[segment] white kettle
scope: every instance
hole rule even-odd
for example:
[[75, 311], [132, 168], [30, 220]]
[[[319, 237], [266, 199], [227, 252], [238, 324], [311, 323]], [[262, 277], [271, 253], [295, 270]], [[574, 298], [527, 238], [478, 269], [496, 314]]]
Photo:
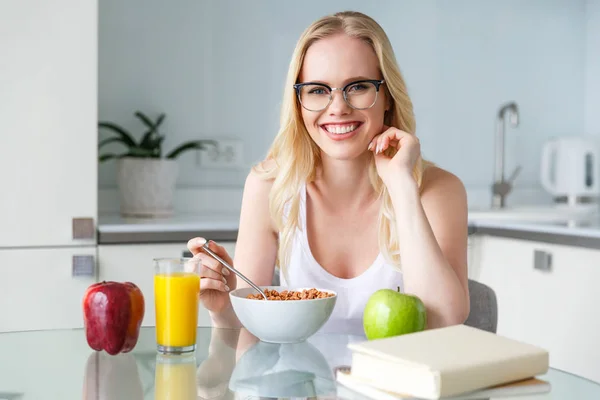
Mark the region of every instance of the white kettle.
[[541, 161], [541, 183], [545, 190], [556, 197], [566, 197], [569, 204], [576, 204], [580, 198], [585, 197], [595, 198], [600, 196], [600, 145], [598, 141], [589, 137], [573, 137], [567, 136], [550, 140], [543, 146]]

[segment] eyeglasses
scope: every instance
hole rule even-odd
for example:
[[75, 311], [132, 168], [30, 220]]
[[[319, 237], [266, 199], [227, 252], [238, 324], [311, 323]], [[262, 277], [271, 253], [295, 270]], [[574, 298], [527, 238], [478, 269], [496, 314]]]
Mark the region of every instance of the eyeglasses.
[[376, 102], [380, 86], [386, 81], [382, 80], [361, 80], [349, 83], [342, 88], [333, 88], [325, 84], [309, 82], [300, 83], [293, 85], [302, 107], [310, 111], [321, 111], [328, 107], [331, 103], [333, 98], [332, 93], [336, 90], [342, 91], [345, 102], [351, 107], [358, 110], [370, 109]]

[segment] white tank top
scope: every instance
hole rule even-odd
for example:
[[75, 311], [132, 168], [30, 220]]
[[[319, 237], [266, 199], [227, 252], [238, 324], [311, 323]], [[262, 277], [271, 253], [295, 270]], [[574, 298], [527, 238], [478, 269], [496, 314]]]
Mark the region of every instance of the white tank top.
[[299, 288], [304, 287], [313, 287], [337, 291], [338, 296], [334, 310], [330, 318], [320, 331], [344, 333], [351, 335], [364, 335], [362, 320], [365, 305], [371, 294], [380, 289], [387, 288], [404, 291], [402, 273], [386, 262], [381, 252], [365, 272], [355, 278], [347, 279], [335, 276], [323, 269], [313, 256], [308, 242], [306, 218], [306, 186], [302, 185], [300, 196], [300, 217], [299, 226], [292, 241], [291, 252], [287, 269], [287, 281], [284, 274], [280, 274], [280, 285]]

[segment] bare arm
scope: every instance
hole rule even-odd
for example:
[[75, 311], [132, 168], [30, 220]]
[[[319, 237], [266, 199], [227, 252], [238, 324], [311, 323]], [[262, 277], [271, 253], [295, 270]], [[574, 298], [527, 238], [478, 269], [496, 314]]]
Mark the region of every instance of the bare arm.
[[[235, 250], [234, 264], [236, 268], [257, 285], [270, 285], [272, 281], [276, 259], [277, 249], [277, 236], [269, 212], [269, 193], [273, 182], [263, 180], [252, 172], [247, 176], [242, 202], [239, 228]], [[249, 286], [244, 280], [238, 280], [238, 287], [245, 287]]]
[[467, 276], [467, 248], [468, 232], [466, 192], [462, 183], [457, 177], [439, 168], [432, 167], [426, 170], [423, 181], [423, 189], [420, 197], [415, 180], [409, 175], [400, 176], [395, 185], [390, 188], [390, 192], [397, 219], [401, 261], [404, 277], [405, 291], [416, 295], [425, 303], [428, 314], [428, 328], [438, 327], [463, 323], [469, 315], [469, 298]]
[[[263, 286], [270, 285], [272, 281], [276, 259], [277, 247], [277, 238], [269, 212], [269, 194], [272, 182], [261, 179], [254, 172], [250, 172], [245, 183], [244, 192], [241, 206], [240, 219], [235, 249], [234, 262], [233, 266], [257, 285]], [[226, 309], [218, 313], [211, 313], [214, 324], [220, 327], [239, 327], [240, 325], [230, 305]], [[237, 288], [250, 286], [243, 280], [237, 279]]]

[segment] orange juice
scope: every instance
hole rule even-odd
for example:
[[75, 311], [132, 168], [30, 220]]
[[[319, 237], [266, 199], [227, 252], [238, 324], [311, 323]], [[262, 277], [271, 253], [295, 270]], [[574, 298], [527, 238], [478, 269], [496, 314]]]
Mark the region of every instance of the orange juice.
[[154, 279], [156, 325], [156, 337], [158, 346], [183, 348], [194, 347], [186, 351], [193, 351], [196, 344], [196, 339], [200, 281], [199, 275], [195, 273], [180, 272], [165, 274], [155, 274]]
[[179, 361], [173, 360], [163, 360], [157, 359], [155, 370], [155, 400], [197, 400], [196, 368], [195, 357], [188, 359]]

